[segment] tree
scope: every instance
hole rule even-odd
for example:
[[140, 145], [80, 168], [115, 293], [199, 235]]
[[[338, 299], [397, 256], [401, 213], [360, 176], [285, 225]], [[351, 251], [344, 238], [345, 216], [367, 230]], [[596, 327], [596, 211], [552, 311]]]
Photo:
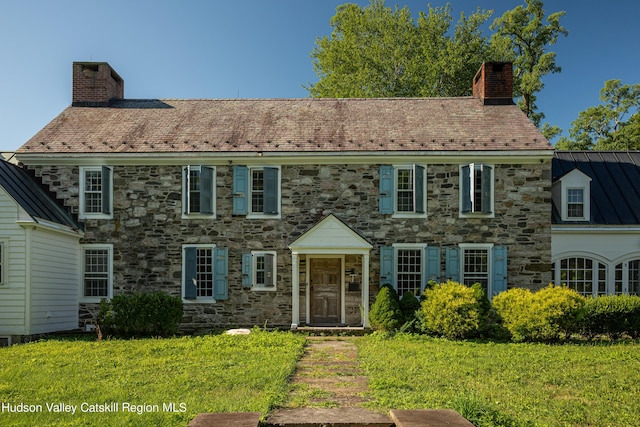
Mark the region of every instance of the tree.
[[318, 82], [307, 87], [312, 97], [401, 97], [424, 96], [456, 96], [469, 95], [471, 91], [470, 82], [483, 61], [491, 59], [494, 54], [488, 38], [482, 34], [481, 27], [492, 13], [479, 10], [468, 17], [462, 14], [453, 31], [453, 35], [449, 35], [452, 21], [450, 6], [430, 8], [428, 13], [421, 12], [416, 23], [407, 8], [386, 8], [384, 0], [371, 0], [369, 5], [363, 8], [354, 4], [345, 4], [338, 7], [336, 14], [331, 20], [333, 31], [330, 37], [318, 38], [311, 54], [314, 70], [319, 78]]
[[[557, 149], [580, 150], [596, 149], [601, 150], [617, 150], [640, 149], [640, 114], [638, 110], [640, 106], [640, 84], [622, 84], [620, 80], [607, 80], [600, 92], [600, 98], [602, 104], [587, 109], [579, 113], [577, 119], [573, 121], [569, 133], [569, 138], [561, 138], [556, 145]], [[625, 121], [626, 116], [630, 118]]]
[[536, 126], [540, 127], [544, 114], [538, 111], [536, 104], [537, 93], [543, 89], [542, 77], [550, 73], [560, 72], [561, 68], [555, 63], [556, 53], [547, 51], [547, 47], [556, 43], [560, 35], [568, 36], [568, 31], [560, 25], [560, 19], [567, 13], [563, 11], [552, 13], [546, 18], [547, 24], [543, 23], [545, 16], [542, 0], [526, 0], [526, 7], [518, 6], [512, 10], [505, 12], [501, 17], [496, 19], [490, 28], [496, 32], [492, 37], [492, 42], [497, 52], [504, 51], [506, 46], [509, 53], [503, 60], [512, 60], [514, 64], [514, 78], [516, 82], [516, 95], [522, 97], [518, 102], [519, 106]]

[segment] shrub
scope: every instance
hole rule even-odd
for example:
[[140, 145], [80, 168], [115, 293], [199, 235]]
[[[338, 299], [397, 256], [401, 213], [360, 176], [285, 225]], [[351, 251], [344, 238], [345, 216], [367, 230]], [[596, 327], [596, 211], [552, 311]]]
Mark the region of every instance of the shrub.
[[484, 301], [485, 297], [480, 285], [469, 287], [453, 281], [449, 281], [426, 290], [424, 294], [425, 298], [421, 305], [421, 319], [423, 331], [432, 335], [443, 336], [450, 339], [464, 339], [478, 336], [484, 328], [486, 320], [486, 314]]
[[585, 305], [584, 316], [580, 323], [580, 331], [586, 337], [591, 339], [599, 335], [605, 335], [612, 339], [616, 339], [626, 335], [636, 338], [640, 336], [640, 297], [628, 295], [613, 295], [611, 296], [602, 296], [594, 298], [588, 298]]
[[416, 317], [416, 313], [420, 308], [421, 305], [419, 299], [410, 291], [404, 293], [402, 297], [399, 301], [399, 307], [401, 311], [403, 318], [403, 322], [406, 324], [415, 322]]
[[123, 294], [115, 296], [109, 301], [102, 300], [97, 320], [103, 334], [123, 338], [153, 336], [170, 336], [176, 334], [183, 315], [183, 306], [181, 298], [172, 296], [162, 292], [142, 293]]
[[566, 337], [577, 330], [579, 320], [582, 316], [585, 299], [574, 290], [564, 287], [549, 286], [534, 293], [526, 289], [514, 288], [500, 294], [493, 298], [493, 306], [503, 321], [505, 326], [511, 335], [514, 341], [552, 341]]
[[397, 295], [394, 289], [389, 285], [383, 285], [378, 293], [374, 302], [371, 307], [369, 314], [369, 322], [372, 329], [389, 332], [397, 330], [402, 324], [402, 316]]

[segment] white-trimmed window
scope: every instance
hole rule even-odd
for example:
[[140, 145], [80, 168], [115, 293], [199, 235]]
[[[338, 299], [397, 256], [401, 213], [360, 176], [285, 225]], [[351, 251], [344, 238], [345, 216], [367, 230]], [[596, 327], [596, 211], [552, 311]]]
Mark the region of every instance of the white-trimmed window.
[[83, 263], [83, 277], [81, 293], [81, 300], [84, 302], [98, 302], [104, 298], [108, 299], [112, 297], [113, 283], [113, 249], [112, 245], [93, 244], [82, 245]]
[[494, 168], [490, 165], [478, 163], [473, 163], [466, 165], [461, 165], [460, 170], [460, 217], [475, 216], [481, 216], [494, 217], [494, 207], [493, 203], [494, 197]]
[[581, 220], [585, 218], [584, 209], [584, 188], [568, 188], [567, 191], [567, 218], [570, 220]]
[[640, 295], [640, 259], [635, 259], [620, 263], [615, 266], [615, 273], [614, 294], [621, 294]]
[[242, 254], [242, 276], [243, 286], [252, 288], [254, 290], [260, 290], [275, 291], [277, 283], [277, 255], [275, 251], [253, 251], [249, 253]]
[[80, 167], [80, 190], [79, 195], [80, 207], [79, 218], [89, 218], [108, 219], [112, 217], [113, 194], [112, 193], [112, 168], [105, 166], [99, 166], [95, 167]]
[[384, 165], [380, 167], [380, 195], [379, 212], [383, 214], [393, 214], [397, 216], [426, 216], [426, 168], [421, 165], [413, 164], [411, 165]]
[[507, 289], [507, 276], [508, 270], [507, 247], [488, 244], [463, 243], [456, 247], [446, 247], [446, 262], [445, 275], [447, 279], [470, 286], [480, 283], [489, 299]]
[[382, 246], [380, 249], [380, 285], [390, 284], [396, 291], [400, 297], [406, 292], [411, 291], [417, 296], [421, 294], [429, 280], [440, 280], [440, 248], [435, 246], [429, 246], [425, 244], [416, 244], [409, 243], [405, 244], [394, 244], [391, 246]]
[[213, 167], [200, 165], [189, 165], [184, 168], [183, 173], [183, 212], [185, 216], [210, 217], [215, 217], [215, 202], [216, 198], [215, 187], [215, 170]]
[[569, 256], [561, 259], [555, 262], [553, 271], [554, 283], [568, 287], [585, 296], [598, 296], [607, 294], [607, 268], [605, 264], [595, 259], [582, 256]]
[[195, 245], [183, 245], [183, 297], [185, 301], [214, 302], [228, 298], [228, 250], [225, 248], [220, 248], [215, 245], [199, 244]]
[[234, 166], [233, 187], [233, 215], [246, 215], [250, 218], [260, 218], [268, 216], [277, 218], [280, 217], [281, 208], [280, 191], [281, 184], [280, 171], [280, 167], [272, 166], [249, 167], [245, 166]]

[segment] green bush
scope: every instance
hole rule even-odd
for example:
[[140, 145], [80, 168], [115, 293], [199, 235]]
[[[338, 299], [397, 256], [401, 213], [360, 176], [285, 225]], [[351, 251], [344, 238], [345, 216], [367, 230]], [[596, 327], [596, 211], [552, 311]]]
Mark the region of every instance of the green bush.
[[109, 301], [102, 299], [97, 319], [98, 324], [103, 334], [110, 336], [126, 338], [153, 336], [170, 336], [176, 334], [183, 315], [183, 305], [180, 297], [171, 296], [163, 292], [141, 293], [123, 294], [115, 296]]
[[613, 295], [611, 296], [602, 296], [594, 298], [588, 298], [585, 305], [584, 316], [580, 323], [580, 331], [586, 337], [591, 339], [597, 336], [605, 335], [612, 339], [616, 339], [626, 335], [635, 338], [640, 337], [640, 297], [628, 295]]
[[393, 288], [389, 285], [383, 285], [380, 289], [372, 306], [369, 312], [369, 322], [372, 329], [389, 332], [397, 330], [403, 324], [403, 318], [399, 303], [397, 294]]
[[485, 296], [479, 284], [469, 287], [453, 281], [448, 281], [426, 290], [424, 294], [425, 298], [421, 305], [421, 319], [423, 331], [432, 335], [443, 336], [450, 339], [464, 339], [478, 336], [484, 329], [486, 322], [486, 315]]
[[492, 303], [497, 313], [502, 319], [504, 325], [511, 335], [512, 339], [517, 342], [524, 341], [552, 341], [565, 338], [577, 330], [585, 302], [585, 298], [573, 290], [566, 287], [558, 287], [550, 285], [537, 292], [532, 292], [527, 289], [513, 288], [494, 297]]
[[410, 291], [403, 294], [399, 301], [399, 305], [403, 318], [403, 322], [406, 324], [415, 322], [416, 316], [416, 312], [420, 309], [421, 305], [419, 299]]

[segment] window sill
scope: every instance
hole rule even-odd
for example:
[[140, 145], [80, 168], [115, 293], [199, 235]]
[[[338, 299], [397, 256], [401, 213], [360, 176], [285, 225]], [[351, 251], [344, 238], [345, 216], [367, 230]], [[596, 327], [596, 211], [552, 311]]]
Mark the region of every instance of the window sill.
[[397, 212], [392, 214], [392, 218], [427, 218], [427, 214], [425, 213], [412, 213], [406, 212], [408, 213], [401, 212]]
[[219, 300], [211, 299], [188, 299], [182, 298], [183, 303], [186, 304], [215, 304], [219, 302]]
[[185, 220], [192, 220], [211, 219], [216, 219], [216, 214], [206, 214], [196, 213], [186, 214], [182, 213], [182, 219]]
[[100, 219], [110, 220], [114, 218], [112, 214], [94, 214], [80, 213], [78, 217], [79, 220]]
[[478, 219], [487, 218], [495, 218], [495, 213], [493, 212], [489, 213], [485, 213], [467, 212], [469, 213], [460, 212], [459, 214], [459, 218], [480, 218]]
[[276, 292], [277, 290], [276, 286], [268, 287], [263, 287], [255, 286], [251, 288], [252, 293], [253, 292]]

